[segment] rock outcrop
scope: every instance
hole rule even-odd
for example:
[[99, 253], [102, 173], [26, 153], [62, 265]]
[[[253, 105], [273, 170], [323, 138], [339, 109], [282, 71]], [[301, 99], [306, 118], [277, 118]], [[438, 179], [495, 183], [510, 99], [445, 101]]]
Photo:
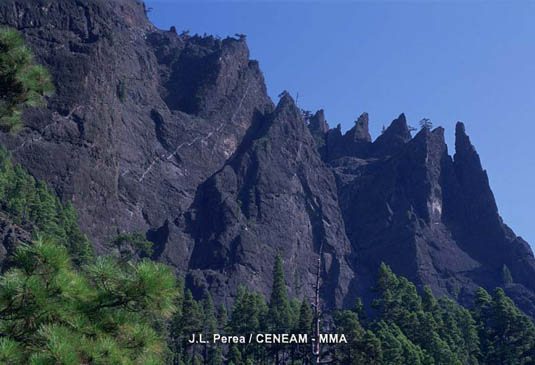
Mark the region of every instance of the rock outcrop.
[[[528, 314], [535, 315], [535, 261], [528, 245], [502, 222], [486, 174], [462, 124], [457, 125], [455, 156], [450, 158], [441, 127], [432, 131], [424, 128], [413, 139], [403, 113], [373, 142], [368, 130], [368, 114], [360, 115], [353, 128], [342, 135], [341, 127], [330, 129], [321, 110], [307, 123], [289, 95], [284, 94], [276, 107], [268, 97], [258, 62], [251, 60], [244, 39], [203, 37], [158, 30], [148, 22], [143, 4], [135, 0], [42, 1], [28, 0], [5, 0], [0, 3], [0, 22], [19, 29], [39, 60], [51, 70], [57, 91], [45, 108], [26, 111], [26, 127], [18, 136], [0, 134], [0, 141], [31, 174], [46, 181], [64, 201], [72, 200], [78, 210], [81, 228], [90, 236], [99, 253], [106, 252], [106, 244], [117, 231], [143, 230], [154, 244], [154, 259], [171, 264], [193, 290], [211, 289], [216, 301], [229, 303], [240, 283], [269, 294], [273, 261], [278, 252], [283, 259], [290, 291], [297, 295], [311, 295], [319, 257], [322, 270], [322, 298], [331, 307], [350, 306], [358, 295], [367, 299], [378, 266], [382, 261], [420, 286], [430, 285], [436, 295], [447, 295], [467, 304], [477, 286], [504, 288]], [[501, 275], [505, 264], [514, 280], [505, 283]]]
[[314, 140], [308, 130], [299, 110], [289, 95], [285, 93], [273, 112], [251, 129], [236, 153], [221, 170], [216, 173], [199, 188], [197, 200], [191, 210], [189, 231], [196, 237], [195, 246], [190, 262], [190, 270], [202, 272], [207, 281], [232, 283], [232, 288], [244, 282], [244, 277], [256, 289], [269, 293], [274, 256], [279, 252], [288, 269], [287, 276], [292, 294], [303, 293], [311, 298], [320, 254], [323, 274], [323, 297], [332, 306], [341, 306], [344, 299], [348, 294], [348, 286], [353, 276], [347, 261], [351, 253], [350, 245], [344, 232], [344, 225], [338, 205], [334, 176], [317, 154]]

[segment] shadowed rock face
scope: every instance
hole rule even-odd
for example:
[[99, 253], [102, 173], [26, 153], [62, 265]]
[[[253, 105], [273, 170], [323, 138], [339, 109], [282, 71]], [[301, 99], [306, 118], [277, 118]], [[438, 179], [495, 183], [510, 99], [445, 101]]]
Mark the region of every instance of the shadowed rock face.
[[[362, 292], [373, 283], [376, 268], [382, 262], [389, 263], [394, 271], [407, 277], [420, 286], [430, 285], [436, 295], [453, 297], [465, 304], [470, 303], [474, 291], [480, 286], [490, 289], [501, 285], [528, 312], [533, 314], [535, 299], [532, 278], [535, 273], [534, 259], [528, 244], [515, 234], [502, 222], [485, 172], [482, 168], [479, 157], [466, 134], [463, 123], [458, 123], [456, 133], [456, 152], [453, 160], [448, 154], [442, 127], [431, 131], [424, 128], [414, 138], [410, 138], [404, 116], [401, 116], [371, 145], [372, 154], [367, 158], [344, 157], [330, 162], [337, 179], [339, 199], [347, 235], [352, 244], [355, 260], [353, 264], [357, 278], [357, 291]], [[515, 271], [514, 285], [505, 283], [502, 276], [503, 264]]]
[[317, 154], [314, 140], [308, 130], [299, 110], [287, 93], [280, 101], [276, 109], [257, 125], [253, 126], [235, 155], [223, 167], [199, 188], [196, 201], [191, 211], [191, 233], [197, 238], [189, 266], [192, 270], [204, 272], [207, 281], [229, 281], [234, 287], [245, 279], [254, 287], [268, 293], [271, 282], [271, 273], [275, 255], [280, 252], [286, 265], [288, 282], [298, 284], [291, 287], [293, 293], [299, 292], [312, 297], [319, 253], [321, 253], [324, 277], [323, 296], [331, 306], [340, 306], [348, 293], [348, 286], [353, 274], [346, 260], [351, 252], [350, 245], [344, 233], [343, 222], [338, 205], [334, 176]]
[[[51, 70], [58, 91], [44, 109], [26, 111], [27, 127], [17, 136], [0, 134], [0, 143], [12, 151], [14, 158], [35, 176], [48, 182], [63, 200], [73, 200], [79, 212], [81, 226], [101, 253], [106, 251], [106, 242], [118, 231], [143, 230], [154, 244], [154, 258], [174, 266], [196, 292], [209, 288], [217, 301], [229, 303], [239, 283], [269, 294], [274, 256], [281, 253], [291, 293], [311, 296], [319, 257], [322, 270], [322, 297], [328, 306], [352, 305], [356, 295], [370, 301], [369, 287], [382, 260], [420, 286], [429, 284], [437, 295], [448, 295], [466, 304], [477, 287], [503, 286], [525, 311], [535, 315], [534, 259], [529, 246], [502, 222], [484, 170], [462, 124], [457, 127], [455, 156], [449, 157], [441, 127], [431, 131], [424, 129], [412, 138], [403, 113], [373, 142], [368, 131], [368, 115], [364, 113], [344, 135], [339, 128], [329, 129], [322, 110], [312, 117], [308, 126], [290, 96], [285, 93], [276, 107], [269, 99], [257, 61], [251, 61], [244, 40], [189, 36], [155, 29], [146, 18], [143, 5], [135, 0], [107, 1], [102, 0], [41, 2], [33, 0], [5, 0], [0, 3], [0, 21], [20, 30], [39, 60]], [[515, 283], [504, 283], [501, 276], [503, 264], [510, 269]]]

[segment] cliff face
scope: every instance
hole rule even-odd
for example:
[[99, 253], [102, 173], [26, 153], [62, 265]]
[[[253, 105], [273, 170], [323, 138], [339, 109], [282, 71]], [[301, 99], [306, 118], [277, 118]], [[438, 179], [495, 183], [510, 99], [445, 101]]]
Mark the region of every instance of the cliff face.
[[[173, 32], [158, 31], [147, 21], [142, 4], [134, 1], [64, 1], [51, 2], [19, 1], [3, 1], [0, 7], [1, 22], [20, 29], [39, 59], [50, 68], [57, 90], [47, 109], [28, 112], [26, 118], [28, 126], [18, 137], [4, 135], [1, 140], [33, 174], [48, 181], [64, 199], [73, 199], [80, 213], [80, 223], [102, 251], [104, 242], [119, 229], [126, 230], [162, 227], [184, 212], [192, 202], [198, 185], [221, 167], [232, 154], [254, 120], [274, 108], [266, 93], [263, 79], [256, 63], [248, 60], [248, 50], [244, 42], [231, 39], [220, 41], [213, 38], [179, 37]], [[181, 269], [186, 267], [186, 256], [182, 255]], [[187, 243], [183, 239], [184, 250], [189, 250]]]
[[324, 274], [323, 296], [329, 304], [340, 306], [348, 293], [348, 286], [353, 274], [347, 259], [351, 253], [350, 245], [344, 233], [344, 225], [337, 202], [336, 186], [334, 176], [320, 159], [315, 148], [315, 142], [308, 131], [300, 111], [287, 93], [280, 101], [275, 110], [259, 123], [253, 126], [233, 157], [214, 175], [199, 187], [196, 201], [190, 212], [190, 231], [196, 239], [195, 246], [190, 262], [190, 268], [196, 273], [202, 272], [207, 281], [228, 282], [233, 287], [245, 282], [266, 293], [270, 293], [271, 273], [276, 253], [280, 253], [288, 270], [287, 277], [293, 291], [312, 295], [318, 264], [318, 253], [322, 255], [322, 270]]
[[[441, 129], [423, 130], [412, 139], [403, 114], [373, 143], [368, 132], [368, 115], [362, 115], [345, 135], [338, 129], [328, 129], [322, 110], [313, 116], [308, 126], [290, 96], [284, 95], [276, 107], [268, 97], [258, 62], [250, 60], [244, 40], [191, 36], [155, 29], [147, 20], [142, 3], [135, 1], [5, 0], [0, 3], [0, 22], [19, 29], [40, 61], [51, 70], [57, 91], [44, 109], [26, 111], [27, 127], [17, 136], [0, 134], [0, 143], [13, 152], [13, 157], [34, 175], [48, 182], [63, 200], [73, 200], [79, 212], [81, 226], [102, 253], [108, 241], [118, 231], [144, 230], [155, 245], [154, 258], [174, 266], [194, 290], [209, 288], [220, 303], [228, 300], [241, 283], [269, 294], [274, 256], [281, 253], [290, 291], [311, 296], [320, 255], [324, 301], [331, 306], [351, 305], [357, 295], [367, 298], [378, 265], [383, 261], [421, 286], [429, 283], [436, 295], [448, 295], [466, 303], [477, 286], [503, 286], [529, 314], [535, 314], [535, 284], [528, 279], [535, 274], [535, 262], [529, 246], [501, 221], [484, 169], [461, 123], [457, 128], [456, 154], [450, 158]], [[505, 264], [512, 273], [513, 283], [503, 281], [501, 273]]]
[[[402, 114], [377, 140], [369, 144], [367, 150], [355, 157], [336, 157], [328, 162], [336, 174], [340, 205], [347, 235], [352, 245], [355, 259], [353, 263], [360, 293], [372, 284], [377, 266], [382, 262], [388, 263], [394, 271], [405, 276], [420, 286], [430, 285], [436, 295], [453, 297], [462, 303], [469, 303], [477, 286], [489, 288], [501, 286], [529, 313], [534, 313], [535, 287], [530, 279], [535, 272], [535, 262], [529, 245], [502, 222], [486, 174], [481, 165], [479, 157], [468, 136], [462, 123], [456, 125], [456, 152], [453, 159], [448, 155], [442, 127], [431, 131], [424, 128], [414, 138], [410, 137], [405, 118]], [[512, 272], [513, 282], [505, 282], [503, 276], [504, 265]], [[326, 133], [327, 142], [331, 132]]]

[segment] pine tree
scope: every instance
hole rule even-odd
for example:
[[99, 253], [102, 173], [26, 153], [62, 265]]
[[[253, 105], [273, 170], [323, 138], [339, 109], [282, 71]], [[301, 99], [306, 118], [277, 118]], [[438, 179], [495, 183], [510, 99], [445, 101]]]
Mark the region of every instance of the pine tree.
[[228, 317], [227, 315], [227, 311], [224, 305], [222, 305], [222, 304], [218, 306], [217, 313], [217, 319], [218, 327], [220, 330], [224, 330], [227, 326]]
[[176, 310], [168, 324], [168, 345], [171, 352], [171, 357], [173, 365], [180, 365], [184, 364], [184, 347], [183, 349], [184, 342], [182, 336], [182, 325], [181, 321], [183, 304], [185, 299], [185, 295], [184, 282], [180, 279], [177, 284], [177, 294], [175, 301]]
[[32, 245], [18, 245], [12, 260], [12, 267], [0, 279], [0, 331], [3, 335], [0, 341], [0, 360], [4, 363], [44, 364], [55, 363], [67, 364], [96, 363], [164, 363], [165, 338], [156, 329], [159, 322], [167, 320], [175, 310], [176, 280], [171, 270], [164, 266], [150, 261], [142, 261], [136, 264], [122, 265], [110, 257], [100, 257], [92, 264], [84, 266], [81, 270], [75, 270], [66, 247], [39, 239]]
[[34, 239], [39, 236], [67, 247], [74, 263], [78, 266], [84, 263], [89, 263], [93, 257], [93, 249], [87, 237], [80, 231], [77, 221], [77, 215], [70, 201], [63, 205], [59, 200], [47, 187], [43, 182], [37, 181], [23, 169], [20, 165], [12, 163], [10, 153], [0, 146], [0, 208], [13, 221], [33, 233]]
[[152, 247], [153, 243], [147, 240], [145, 234], [139, 231], [135, 231], [132, 233], [120, 233], [111, 241], [111, 248], [116, 249], [121, 260], [126, 261], [137, 260], [142, 257], [150, 257], [153, 252]]
[[433, 124], [429, 118], [424, 118], [419, 122], [421, 129], [425, 129], [430, 131], [432, 128]]
[[229, 361], [229, 365], [231, 363], [235, 365], [243, 365], [242, 356], [242, 355], [237, 345], [233, 343], [230, 347], [228, 357]]
[[202, 365], [204, 363], [203, 358], [203, 357], [199, 355], [195, 355], [192, 362], [192, 365]]
[[[301, 303], [298, 320], [295, 332], [299, 334], [307, 334], [309, 339], [311, 339], [313, 335], [313, 313], [311, 308], [307, 300], [303, 299]], [[298, 351], [298, 354], [304, 363], [310, 362], [311, 355], [310, 346], [309, 344], [299, 344], [297, 351]]]
[[[273, 269], [273, 285], [269, 305], [269, 310], [268, 314], [270, 323], [271, 324], [270, 328], [273, 333], [289, 333], [292, 327], [292, 312], [288, 298], [287, 290], [281, 256], [277, 253]], [[278, 363], [281, 355], [281, 351], [284, 351], [285, 346], [278, 344], [274, 344], [271, 349], [274, 354], [275, 362]]]
[[297, 329], [298, 333], [308, 334], [312, 334], [312, 329], [313, 313], [307, 300], [303, 299], [301, 303], [299, 315], [299, 319]]
[[[207, 341], [211, 341], [214, 334], [218, 332], [217, 329], [217, 321], [215, 316], [213, 302], [210, 294], [207, 290], [202, 301], [204, 318], [203, 319], [203, 329], [204, 339]], [[204, 345], [204, 355], [205, 363], [209, 365], [221, 365], [221, 347], [212, 343]]]
[[381, 342], [382, 355], [383, 363], [391, 365], [403, 365], [407, 364], [420, 365], [425, 364], [426, 357], [421, 348], [410, 341], [403, 333], [399, 327], [394, 324], [388, 324], [384, 321], [380, 321], [375, 326], [375, 332], [378, 338]]
[[518, 310], [511, 299], [507, 297], [502, 288], [496, 288], [490, 301], [488, 297], [482, 291], [476, 299], [476, 304], [473, 310], [477, 311], [477, 317], [480, 321], [479, 326], [481, 335], [484, 339], [482, 342], [482, 352], [484, 362], [491, 364], [505, 364], [509, 365], [518, 364], [526, 364], [532, 362], [535, 358], [535, 327], [532, 321]]
[[44, 101], [44, 97], [54, 93], [54, 88], [49, 73], [44, 67], [37, 65], [31, 52], [24, 44], [22, 37], [13, 29], [2, 27], [0, 30], [0, 129], [5, 132], [17, 132], [22, 126], [22, 112], [25, 107], [33, 107], [42, 105]]
[[181, 331], [180, 336], [182, 339], [182, 344], [181, 348], [183, 352], [182, 356], [185, 361], [191, 360], [195, 357], [198, 345], [196, 344], [189, 344], [188, 341], [193, 335], [197, 335], [202, 332], [203, 325], [202, 321], [203, 317], [203, 308], [193, 297], [191, 292], [188, 288], [185, 292], [182, 308], [182, 314], [180, 318], [180, 323]]
[[348, 344], [340, 344], [336, 350], [336, 360], [346, 364], [355, 365], [361, 363], [361, 354], [358, 350], [359, 344], [362, 340], [365, 332], [358, 319], [358, 315], [354, 312], [347, 310], [339, 313], [335, 316], [335, 323], [338, 333], [344, 333], [348, 338]]
[[481, 354], [479, 346], [479, 339], [477, 331], [476, 323], [469, 310], [460, 306], [451, 299], [447, 298], [440, 298], [439, 303], [443, 319], [443, 326], [438, 330], [441, 336], [449, 341], [450, 346], [462, 364], [477, 364]]
[[438, 303], [434, 296], [433, 295], [431, 289], [427, 284], [424, 288], [424, 292], [422, 298], [422, 302], [423, 310], [427, 312], [436, 312], [438, 307]]
[[291, 321], [290, 304], [288, 298], [286, 283], [284, 277], [281, 255], [277, 254], [273, 270], [273, 282], [272, 291], [269, 304], [269, 316], [272, 326], [272, 330], [279, 333], [287, 333], [290, 329]]
[[360, 297], [358, 297], [355, 302], [355, 304], [352, 309], [353, 312], [357, 313], [358, 316], [361, 321], [366, 321], [366, 314], [362, 300]]

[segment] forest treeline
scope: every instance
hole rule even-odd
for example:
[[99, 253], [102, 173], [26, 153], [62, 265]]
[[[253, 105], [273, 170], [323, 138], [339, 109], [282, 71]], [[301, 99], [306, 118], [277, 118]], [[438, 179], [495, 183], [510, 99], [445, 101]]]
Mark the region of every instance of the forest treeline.
[[[211, 338], [213, 333], [248, 336], [252, 333], [283, 333], [308, 334], [309, 340], [314, 336], [315, 320], [309, 298], [288, 299], [281, 260], [277, 258], [274, 269], [272, 294], [268, 301], [260, 294], [241, 287], [228, 315], [223, 306], [214, 311], [209, 293], [205, 293], [204, 298], [196, 302], [188, 290], [180, 295], [178, 309], [170, 324], [169, 342], [173, 355], [173, 364], [313, 364], [317, 362], [334, 364], [435, 365], [470, 364], [533, 364], [535, 357], [535, 327], [531, 319], [521, 313], [500, 287], [491, 294], [481, 288], [477, 290], [472, 308], [467, 309], [448, 298], [435, 298], [428, 286], [420, 294], [415, 286], [405, 278], [395, 275], [385, 263], [378, 270], [376, 285], [373, 289], [377, 297], [371, 308], [365, 308], [358, 299], [352, 309], [334, 312], [322, 319], [323, 332], [345, 334], [348, 344], [323, 345], [319, 359], [313, 355], [311, 344], [272, 345], [260, 344], [233, 344], [224, 350], [220, 345], [208, 344], [191, 344], [187, 341], [192, 335], [203, 333], [205, 338]], [[373, 318], [367, 317], [366, 313], [373, 313]]]

